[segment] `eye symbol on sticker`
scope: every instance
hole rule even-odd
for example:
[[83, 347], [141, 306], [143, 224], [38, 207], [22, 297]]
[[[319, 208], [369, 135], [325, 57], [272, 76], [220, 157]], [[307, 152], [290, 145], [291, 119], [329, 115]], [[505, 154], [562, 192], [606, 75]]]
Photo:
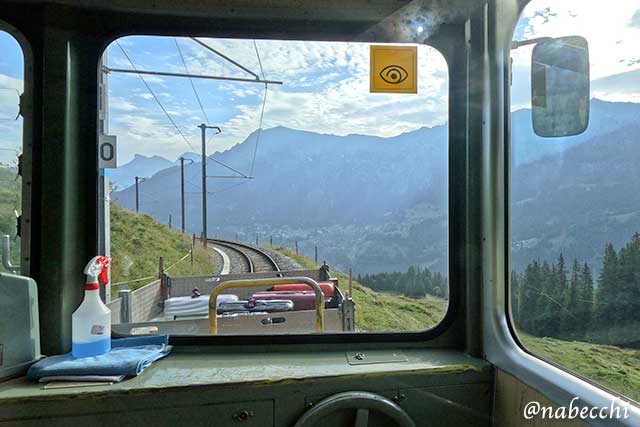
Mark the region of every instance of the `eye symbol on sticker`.
[[401, 83], [406, 80], [408, 76], [408, 72], [402, 67], [398, 65], [388, 65], [380, 71], [379, 76], [386, 82], [390, 84], [397, 84]]

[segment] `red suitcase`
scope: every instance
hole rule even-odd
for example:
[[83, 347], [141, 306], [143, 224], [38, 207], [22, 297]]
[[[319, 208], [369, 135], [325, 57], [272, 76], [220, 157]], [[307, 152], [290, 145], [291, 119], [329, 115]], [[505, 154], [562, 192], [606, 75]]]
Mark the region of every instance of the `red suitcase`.
[[[275, 285], [270, 289], [273, 291], [310, 291], [312, 290], [309, 285], [302, 283], [298, 284], [289, 284]], [[335, 290], [333, 282], [319, 282], [319, 284], [325, 297], [333, 297]]]

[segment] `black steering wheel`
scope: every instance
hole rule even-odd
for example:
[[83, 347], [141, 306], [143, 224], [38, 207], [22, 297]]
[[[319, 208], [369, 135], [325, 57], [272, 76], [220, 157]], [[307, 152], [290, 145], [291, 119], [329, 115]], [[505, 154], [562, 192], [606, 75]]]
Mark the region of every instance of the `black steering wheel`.
[[415, 424], [405, 411], [392, 401], [382, 396], [373, 393], [360, 391], [353, 391], [336, 394], [325, 399], [315, 405], [302, 416], [293, 427], [313, 427], [318, 421], [329, 419], [334, 412], [351, 409], [356, 411], [354, 427], [368, 427], [370, 412], [378, 412], [385, 415], [394, 422], [397, 427], [415, 427]]

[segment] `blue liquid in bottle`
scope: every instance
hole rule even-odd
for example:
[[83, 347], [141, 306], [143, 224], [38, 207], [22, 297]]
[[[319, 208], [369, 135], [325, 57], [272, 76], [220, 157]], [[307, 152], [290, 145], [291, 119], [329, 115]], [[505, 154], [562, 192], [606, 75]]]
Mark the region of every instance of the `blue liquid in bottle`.
[[108, 338], [103, 339], [86, 343], [72, 343], [72, 354], [75, 358], [79, 358], [92, 356], [96, 356], [104, 354], [110, 351], [110, 339]]

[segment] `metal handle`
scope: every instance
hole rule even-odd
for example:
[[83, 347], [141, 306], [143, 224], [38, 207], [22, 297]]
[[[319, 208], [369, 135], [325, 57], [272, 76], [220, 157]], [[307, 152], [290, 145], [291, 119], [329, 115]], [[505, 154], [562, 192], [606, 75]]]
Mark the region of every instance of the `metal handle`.
[[2, 263], [5, 268], [11, 272], [18, 273], [21, 266], [13, 264], [11, 260], [10, 245], [10, 235], [2, 235]]
[[324, 332], [324, 296], [319, 285], [315, 280], [305, 277], [290, 277], [286, 278], [247, 279], [239, 280], [232, 280], [224, 282], [216, 287], [212, 292], [209, 299], [209, 312], [210, 334], [217, 335], [217, 326], [216, 305], [217, 297], [225, 290], [231, 288], [240, 288], [266, 286], [271, 286], [281, 284], [294, 284], [303, 283], [308, 285], [314, 290], [315, 296], [316, 328], [316, 332]]

